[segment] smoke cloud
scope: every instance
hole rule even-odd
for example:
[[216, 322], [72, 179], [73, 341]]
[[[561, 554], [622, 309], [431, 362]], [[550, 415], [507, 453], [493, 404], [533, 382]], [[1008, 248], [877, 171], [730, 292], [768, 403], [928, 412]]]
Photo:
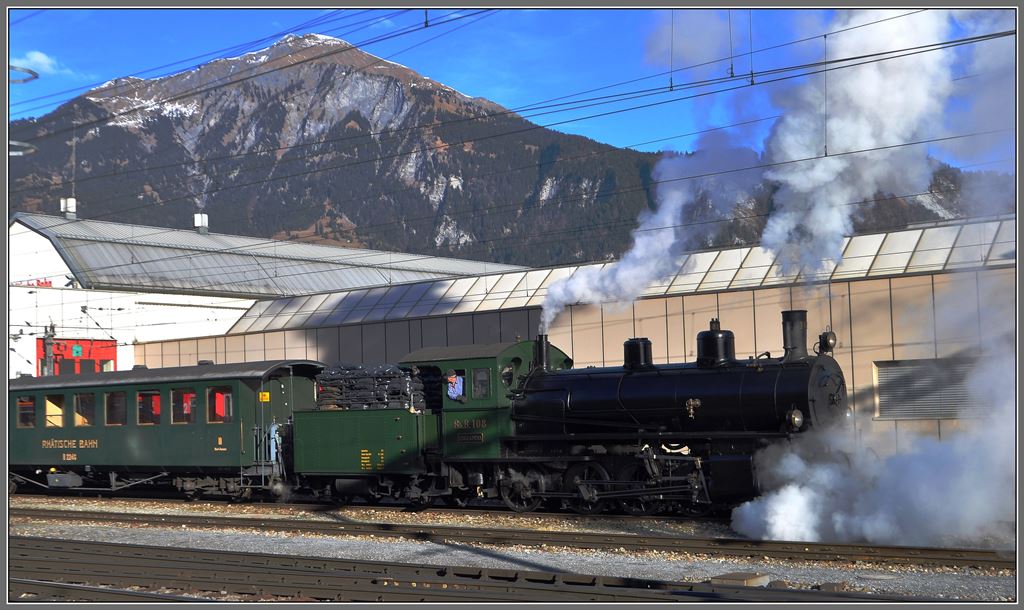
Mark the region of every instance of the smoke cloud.
[[[764, 495], [733, 510], [732, 528], [755, 539], [874, 543], [928, 546], [1001, 546], [1014, 543], [1015, 514], [1015, 437], [1013, 387], [1015, 359], [985, 359], [986, 365], [975, 369], [969, 387], [978, 401], [991, 409], [985, 419], [975, 420], [968, 431], [955, 433], [951, 439], [915, 438], [897, 453], [882, 457], [862, 446], [856, 446], [849, 430], [831, 430], [802, 437], [789, 445], [772, 446], [758, 454], [755, 459]], [[1007, 346], [1012, 353], [1012, 339]]]
[[[864, 150], [943, 135], [943, 112], [952, 90], [952, 51], [937, 51], [828, 72], [801, 86], [782, 92], [775, 100], [784, 112], [767, 140], [765, 151], [768, 162], [780, 162], [848, 151]], [[779, 166], [765, 173], [781, 186], [774, 198], [775, 210], [766, 224], [761, 246], [782, 255], [783, 268], [790, 272], [799, 266], [819, 269], [824, 259], [840, 261], [844, 236], [852, 232], [853, 203], [882, 192], [909, 193], [926, 191], [935, 167], [925, 146], [910, 146], [859, 154], [825, 158]], [[952, 38], [949, 16], [943, 11], [927, 11], [908, 18], [891, 20], [827, 37], [827, 56], [833, 59], [934, 43]], [[842, 12], [829, 28], [835, 30], [899, 14], [894, 11]]]
[[710, 132], [699, 139], [697, 153], [664, 157], [656, 165], [652, 175], [658, 183], [656, 189], [656, 209], [641, 212], [638, 228], [633, 231], [633, 246], [619, 261], [603, 269], [588, 267], [553, 283], [549, 288], [543, 306], [540, 331], [543, 335], [566, 305], [580, 302], [593, 303], [606, 302], [629, 303], [654, 282], [664, 280], [678, 272], [681, 255], [694, 244], [697, 237], [715, 228], [714, 224], [702, 224], [691, 220], [696, 215], [711, 219], [728, 217], [737, 204], [747, 200], [761, 178], [759, 170], [730, 173], [726, 176], [707, 176], [716, 172], [759, 165], [758, 154], [747, 148], [734, 146], [725, 132]]

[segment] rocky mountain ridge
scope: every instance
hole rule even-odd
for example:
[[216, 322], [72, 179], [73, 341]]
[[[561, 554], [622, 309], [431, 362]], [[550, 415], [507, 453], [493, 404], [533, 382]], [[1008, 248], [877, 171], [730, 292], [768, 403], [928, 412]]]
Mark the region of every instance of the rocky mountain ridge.
[[[534, 266], [613, 258], [628, 248], [638, 212], [654, 207], [653, 169], [659, 155], [612, 147], [592, 140], [542, 128], [490, 101], [467, 96], [447, 86], [325, 35], [285, 36], [269, 48], [155, 79], [118, 78], [66, 103], [45, 116], [11, 122], [11, 138], [36, 142], [38, 154], [11, 160], [9, 209], [58, 213], [60, 198], [70, 195], [72, 138], [76, 160], [74, 174], [80, 217], [181, 228], [191, 226], [193, 211], [209, 213], [210, 231], [460, 257]], [[706, 247], [758, 241], [764, 214], [770, 210], [772, 188], [766, 183], [736, 208], [737, 221], [719, 223], [693, 246]], [[954, 199], [929, 198], [920, 202], [908, 199], [876, 216], [867, 205], [858, 226], [870, 230], [883, 216], [888, 224], [941, 218], [958, 213]], [[715, 217], [716, 211], [695, 206], [694, 218]]]

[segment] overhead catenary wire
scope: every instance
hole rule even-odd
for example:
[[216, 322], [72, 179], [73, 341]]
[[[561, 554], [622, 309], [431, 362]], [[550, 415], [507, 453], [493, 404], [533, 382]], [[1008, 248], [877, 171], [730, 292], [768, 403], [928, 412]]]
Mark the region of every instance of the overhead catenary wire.
[[[220, 49], [193, 56], [188, 58], [133, 72], [119, 78], [137, 77], [154, 72], [196, 60], [244, 51], [258, 44], [310, 27], [321, 25], [332, 13], [328, 13], [267, 36]], [[75, 87], [60, 91], [21, 100], [10, 104], [11, 109], [30, 103], [68, 94], [78, 91], [85, 91], [103, 85], [110, 81], [99, 81], [89, 84]], [[30, 108], [22, 112], [40, 109], [68, 101], [75, 98], [69, 98]], [[201, 63], [189, 66], [185, 68], [154, 77], [159, 78], [169, 75], [179, 73], [183, 70], [194, 69], [206, 64]], [[132, 92], [144, 87], [146, 83], [142, 83], [123, 91]], [[349, 17], [366, 12], [371, 9], [367, 9], [344, 17]], [[331, 11], [336, 14], [344, 9]], [[100, 88], [97, 92], [103, 92]]]
[[[423, 30], [418, 24], [392, 33], [379, 36], [354, 44], [345, 43], [347, 46], [320, 54], [302, 58], [258, 73], [245, 75], [235, 79], [224, 82], [224, 78], [216, 80], [217, 84], [202, 87], [162, 99], [157, 102], [164, 104], [177, 101], [264, 76], [281, 70], [339, 54], [348, 51], [359, 50], [363, 47]], [[79, 123], [74, 123], [75, 127], [83, 128], [104, 124], [108, 122], [148, 108], [152, 102], [146, 103], [99, 118]], [[493, 9], [487, 9], [457, 16], [458, 10], [447, 15], [448, 19], [434, 23], [431, 27], [441, 26], [492, 11]], [[29, 139], [34, 142], [49, 138], [66, 132], [71, 127], [52, 130]]]
[[[625, 189], [623, 189], [609, 193], [609, 195], [614, 194], [620, 194]], [[740, 171], [745, 171], [752, 168], [746, 168]], [[427, 256], [423, 258], [430, 258], [433, 256], [431, 255]], [[275, 244], [275, 242], [268, 242], [268, 244]], [[977, 134], [967, 134], [970, 135], [979, 135]], [[996, 132], [998, 131], [1000, 130], [996, 130]]]
[[[306, 314], [311, 318], [315, 315], [320, 314], [325, 317], [325, 321], [329, 320], [334, 312], [340, 311], [345, 314], [345, 319], [353, 314], [367, 313], [377, 307], [381, 301], [375, 299], [364, 304], [363, 298], [371, 292], [372, 288], [354, 288], [328, 293], [322, 293], [295, 295], [287, 295], [256, 301], [266, 306], [258, 310], [255, 306], [249, 308], [231, 324], [233, 328], [248, 320], [271, 319], [279, 315], [289, 314], [293, 315]], [[331, 311], [318, 309], [325, 303], [327, 299], [322, 300], [314, 309], [304, 310], [300, 307], [293, 310], [285, 311], [283, 306], [271, 312], [269, 307], [276, 303], [282, 303], [287, 300], [302, 299], [308, 299], [313, 297], [339, 295], [344, 296], [357, 293], [363, 293], [357, 297], [361, 300], [352, 306], [340, 310], [344, 302], [343, 298], [333, 302]], [[500, 290], [490, 287], [483, 293], [476, 293], [469, 295], [468, 291], [455, 299], [461, 301], [471, 296], [481, 302], [499, 300], [503, 301], [511, 296], [524, 290], [517, 287]], [[196, 324], [209, 321], [209, 318], [196, 318], [192, 319], [181, 319], [171, 322], [147, 322], [120, 327], [116, 326], [100, 327], [105, 331], [123, 330], [127, 331], [153, 327], [170, 326], [185, 324]], [[682, 263], [686, 256], [708, 252], [701, 250], [684, 254], [680, 259], [681, 267], [647, 287], [645, 293], [651, 290], [660, 288], [669, 289], [677, 276], [684, 271]], [[552, 271], [562, 268], [571, 267], [577, 269], [600, 264], [614, 264], [615, 261], [606, 261], [602, 260], [566, 265], [561, 265], [531, 269], [515, 272], [505, 272], [524, 274], [537, 271]], [[884, 256], [907, 255], [934, 252], [944, 252], [952, 250], [954, 245], [923, 248], [916, 247], [908, 250], [887, 251]], [[872, 267], [871, 272], [863, 277], [844, 277], [844, 280], [851, 280], [864, 279], [869, 275], [873, 277], [888, 275], [886, 272], [896, 273], [903, 272], [910, 261], [897, 267]], [[426, 283], [435, 284], [439, 282], [453, 282], [460, 278], [432, 278], [434, 279], [405, 283], [405, 287]], [[768, 263], [753, 265], [742, 265], [745, 270], [760, 269], [767, 271], [776, 264], [776, 260]], [[239, 336], [253, 332], [268, 332], [286, 330], [286, 328], [275, 328], [271, 329], [261, 328], [254, 331], [247, 330], [229, 334], [226, 336]], [[790, 281], [784, 281], [781, 285], [797, 284], [801, 283], [800, 277], [804, 275], [805, 269], [801, 271], [783, 276], [794, 278]], [[438, 305], [445, 301], [450, 302], [447, 295], [437, 295], [429, 296], [425, 292], [417, 298], [436, 300]], [[879, 257], [879, 253], [873, 252], [868, 254], [852, 255], [843, 258], [843, 260], [853, 260]], [[14, 323], [10, 327], [39, 328], [44, 325], [25, 323], [26, 324]], [[887, 227], [883, 227], [879, 230], [904, 230], [903, 225], [894, 225]], [[137, 312], [125, 311], [126, 312], [111, 315], [121, 317], [137, 315]], [[826, 279], [812, 271], [813, 281], [823, 281]], [[989, 247], [988, 242], [964, 247]], [[324, 325], [328, 327], [337, 326], [347, 322], [341, 321]], [[34, 336], [42, 333], [23, 333], [22, 336]], [[470, 279], [482, 279], [489, 276], [483, 274]], [[24, 311], [33, 307], [11, 309], [13, 311]], [[81, 330], [91, 330], [93, 327], [73, 327]], [[657, 228], [662, 230], [674, 227], [667, 225]], [[61, 328], [71, 328], [70, 324], [61, 324]], [[357, 323], [365, 321], [361, 318], [350, 323]], [[181, 304], [166, 303], [167, 307]], [[536, 305], [523, 305], [523, 307], [536, 307]], [[984, 260], [979, 260], [978, 265], [984, 264]], [[396, 301], [391, 305], [396, 306], [400, 303]], [[747, 286], [747, 288], [758, 288], [758, 286]], [[826, 271], [830, 275], [834, 270]], [[381, 322], [379, 318], [372, 322]], [[165, 340], [182, 340], [177, 338]], [[695, 272], [703, 273], [708, 270]], [[717, 288], [710, 291], [722, 290]], [[155, 341], [164, 341], [157, 338]], [[534, 294], [531, 298], [538, 296]]]
[[[657, 184], [670, 183], [724, 175], [758, 169], [763, 169], [823, 159], [823, 154], [802, 158], [697, 174], [655, 181]], [[887, 150], [909, 146], [923, 145], [991, 134], [991, 133], [1009, 131], [1010, 130], [994, 130], [927, 139], [835, 153], [831, 156], [846, 156]], [[745, 215], [726, 219], [715, 219], [672, 225], [676, 228], [723, 222], [729, 222], [768, 215], [766, 214]], [[233, 282], [222, 282], [206, 285], [207, 288], [222, 287], [250, 282], [250, 279]], [[479, 240], [478, 243], [486, 243], [508, 239], [508, 236]], [[847, 203], [841, 205], [863, 205], [873, 203], [873, 199]], [[316, 272], [304, 271], [294, 274], [288, 274], [278, 277], [288, 277], [294, 275], [302, 275]], [[237, 270], [223, 271], [221, 275], [237, 275]], [[305, 260], [290, 267], [306, 266], [311, 261]], [[554, 233], [563, 236], [570, 231], [563, 229]], [[576, 229], [581, 231], [592, 230], [596, 225]], [[635, 231], [660, 230], [668, 227], [660, 227], [656, 229], [638, 229]], [[219, 274], [205, 275], [206, 278], [214, 277]], [[421, 258], [433, 258], [432, 254]], [[288, 268], [289, 264], [281, 267]], [[470, 274], [474, 277], [479, 274]]]
[[[208, 195], [229, 190], [248, 187], [286, 179], [408, 156], [496, 138], [548, 128], [582, 120], [607, 116], [736, 90], [752, 86], [744, 82], [738, 85], [640, 105], [577, 117], [540, 125], [531, 125], [527, 127], [433, 146], [336, 165], [310, 169], [295, 173], [277, 175], [269, 178], [233, 185], [228, 185], [202, 191], [200, 195]], [[840, 65], [829, 65], [822, 62], [816, 62], [763, 71], [765, 75], [782, 74], [802, 69], [807, 71], [759, 81], [754, 87], [822, 73], [826, 71], [851, 68], [875, 62], [903, 58], [921, 53], [947, 49], [1015, 34], [1015, 30], [1000, 32], [905, 48], [838, 59], [829, 60], [829, 64], [844, 64]], [[163, 204], [184, 200], [191, 201], [195, 194], [161, 200]], [[116, 211], [120, 213], [148, 207], [144, 205]], [[92, 219], [102, 218], [110, 213], [94, 215]], [[144, 194], [135, 192], [136, 196]]]
[[[611, 100], [615, 98], [647, 93], [654, 94], [671, 90], [675, 87], [656, 87], [642, 90], [602, 96], [560, 104], [556, 102], [623, 85], [630, 84], [666, 74], [663, 72], [658, 74], [619, 82], [553, 98], [497, 112], [484, 113], [478, 116], [379, 131], [365, 134], [305, 142], [289, 145], [217, 156], [199, 160], [192, 160], [160, 166], [149, 166], [131, 170], [125, 170], [96, 175], [85, 179], [101, 178], [131, 173], [199, 164], [260, 154], [275, 153], [292, 149], [353, 140], [367, 139], [377, 136], [397, 134], [419, 129], [433, 129], [454, 124], [488, 119], [513, 114], [523, 114], [542, 109], [554, 108], [583, 101]], [[833, 34], [847, 31], [917, 14], [928, 9], [922, 9], [828, 32]], [[697, 68], [732, 59], [731, 56], [703, 62], [671, 70], [668, 74]], [[750, 53], [772, 50], [816, 39], [819, 35], [773, 45]], [[59, 188], [58, 184], [52, 184], [26, 187], [9, 191], [15, 193], [43, 189]], [[710, 84], [721, 79], [708, 79], [704, 81], [690, 82], [689, 87], [699, 83]], [[753, 70], [751, 62], [751, 84], [753, 84]], [[535, 113], [526, 118], [530, 118], [541, 115]], [[365, 68], [375, 64], [372, 60]], [[404, 52], [414, 47], [410, 47], [398, 52]], [[397, 53], [384, 58], [394, 57]]]

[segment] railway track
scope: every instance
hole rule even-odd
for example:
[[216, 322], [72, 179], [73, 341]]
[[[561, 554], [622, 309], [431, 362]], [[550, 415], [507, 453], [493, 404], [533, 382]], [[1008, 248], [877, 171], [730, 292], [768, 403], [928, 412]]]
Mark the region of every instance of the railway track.
[[709, 601], [761, 602], [799, 601], [803, 602], [908, 601], [904, 598], [858, 593], [734, 586], [515, 570], [403, 564], [267, 554], [258, 554], [14, 536], [9, 537], [9, 601], [195, 601], [217, 599], [217, 595], [247, 596], [249, 600], [288, 599], [311, 601], [392, 602], [610, 601], [629, 602]]
[[354, 521], [319, 521], [275, 518], [95, 512], [91, 511], [11, 508], [8, 517], [68, 522], [130, 523], [164, 527], [193, 527], [258, 530], [304, 534], [397, 537], [433, 542], [583, 548], [595, 549], [652, 550], [715, 556], [764, 557], [793, 560], [832, 561], [866, 561], [889, 564], [1016, 569], [1016, 551], [997, 551], [977, 549], [948, 549], [920, 547], [766, 541], [737, 539], [602, 533], [456, 527], [418, 524], [370, 523]]
[[[521, 515], [526, 517], [551, 518], [583, 523], [597, 520], [637, 522], [718, 522], [727, 523], [729, 519], [720, 515], [690, 516], [670, 514], [643, 516], [607, 512], [593, 515], [581, 514], [567, 510], [557, 511], [538, 510], [527, 513], [516, 513], [506, 508], [498, 501], [488, 504], [475, 503], [463, 507], [439, 503], [422, 507], [414, 507], [408, 503], [387, 500], [378, 504], [362, 502], [353, 504], [335, 504], [317, 500], [290, 502], [253, 500], [245, 504], [249, 506], [264, 506], [282, 509], [311, 512], [345, 510], [369, 510], [385, 512], [414, 512], [435, 515], [467, 515], [513, 517]], [[168, 495], [155, 497], [129, 496], [84, 496], [85, 499], [129, 503], [141, 503], [164, 502], [171, 506], [210, 506], [239, 505], [236, 501], [228, 499], [207, 498], [191, 501]], [[63, 495], [55, 495], [19, 493], [23, 497], [70, 499], [75, 497]]]

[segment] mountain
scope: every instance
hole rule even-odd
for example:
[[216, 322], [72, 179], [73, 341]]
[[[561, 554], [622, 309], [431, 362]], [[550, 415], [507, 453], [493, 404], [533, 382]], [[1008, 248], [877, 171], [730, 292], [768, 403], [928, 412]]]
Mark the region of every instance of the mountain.
[[[66, 103], [42, 117], [11, 122], [10, 138], [36, 143], [38, 153], [10, 160], [9, 209], [59, 214], [59, 198], [71, 195], [72, 165], [80, 217], [180, 228], [191, 227], [194, 211], [209, 213], [210, 231], [480, 259], [534, 266], [612, 258], [627, 249], [638, 212], [654, 205], [651, 173], [659, 155], [612, 147], [592, 140], [543, 128], [483, 98], [471, 98], [400, 65], [372, 56], [338, 39], [310, 34], [286, 37], [269, 48], [235, 58], [215, 60], [196, 69], [150, 80], [118, 78]], [[700, 247], [758, 240], [764, 218], [722, 224], [701, 237]], [[956, 208], [948, 202], [906, 203], [908, 221], [938, 218]], [[738, 206], [737, 215], [770, 208], [771, 186], [765, 185]], [[717, 212], [697, 208], [693, 217], [714, 217]]]

